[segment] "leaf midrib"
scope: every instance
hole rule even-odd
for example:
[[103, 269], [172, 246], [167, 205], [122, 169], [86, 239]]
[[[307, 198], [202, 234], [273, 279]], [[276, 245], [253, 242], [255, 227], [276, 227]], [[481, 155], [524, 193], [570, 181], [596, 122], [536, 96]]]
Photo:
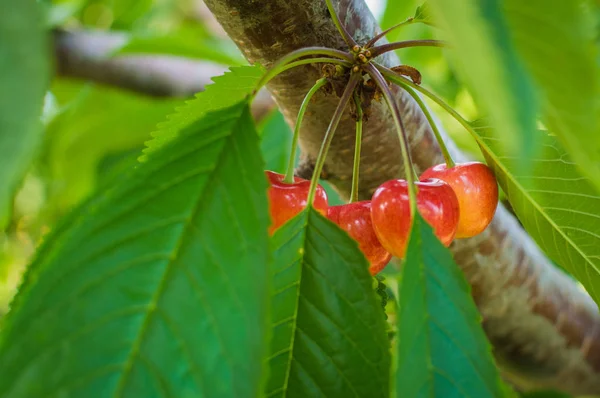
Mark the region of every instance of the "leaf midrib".
[[[426, 343], [427, 379], [423, 384], [427, 389], [427, 383], [430, 382], [429, 395], [432, 398], [438, 397], [435, 390], [435, 374], [442, 376], [452, 384], [459, 391], [466, 397], [469, 397], [455, 381], [440, 368], [431, 361], [432, 356], [431, 351], [432, 342], [431, 331], [432, 327], [437, 327], [459, 350], [464, 357], [466, 359], [486, 390], [494, 397], [494, 391], [490, 387], [476, 365], [472, 358], [446, 329], [430, 315], [433, 313], [431, 307], [430, 290], [429, 277], [433, 281], [448, 299], [450, 295], [440, 280], [425, 264], [426, 255], [424, 251], [423, 242], [421, 231], [419, 231], [419, 250], [421, 262], [419, 260], [419, 278], [423, 286], [422, 295], [427, 310], [423, 317], [424, 333], [426, 333]], [[471, 324], [466, 313], [458, 307], [460, 315], [467, 325]], [[431, 257], [433, 262], [438, 260], [434, 257]], [[424, 228], [420, 224], [419, 228]], [[469, 328], [469, 332], [473, 331]]]
[[423, 290], [422, 299], [427, 310], [424, 316], [425, 330], [427, 343], [426, 345], [427, 355], [426, 355], [428, 375], [428, 380], [430, 384], [429, 393], [432, 398], [436, 398], [434, 380], [434, 374], [437, 367], [435, 367], [431, 358], [431, 348], [432, 344], [430, 320], [430, 310], [429, 306], [427, 282], [426, 278], [427, 274], [427, 270], [425, 266], [425, 256], [422, 250], [423, 246], [422, 231], [421, 233], [422, 224], [422, 220], [419, 220], [419, 246], [420, 260], [418, 265], [419, 271], [419, 277]]
[[[156, 187], [157, 189], [148, 194], [140, 200], [136, 202], [135, 206], [126, 209], [100, 224], [90, 231], [87, 231], [85, 235], [79, 237], [79, 242], [109, 225], [115, 222], [121, 217], [129, 213], [135, 208], [152, 199], [166, 190], [183, 182], [189, 178], [194, 178], [201, 174], [214, 170], [216, 163], [205, 168], [181, 175], [173, 179], [167, 184]], [[220, 135], [213, 139], [203, 139], [200, 143], [185, 151], [179, 156], [169, 160], [161, 165], [160, 168], [167, 166], [173, 162], [178, 160], [182, 157], [188, 156], [201, 149], [220, 140], [226, 140], [232, 133]], [[35, 272], [38, 276], [45, 265], [51, 262], [56, 251], [54, 247], [42, 247], [48, 251], [47, 256], [36, 256], [40, 258], [46, 257], [48, 259], [39, 266], [32, 266], [28, 268], [22, 285], [21, 290], [31, 282], [27, 277]], [[80, 226], [84, 217], [80, 215], [74, 219], [75, 225]], [[102, 204], [106, 203], [110, 195], [115, 195], [115, 192], [110, 192], [108, 196], [104, 197]], [[121, 195], [126, 195], [130, 190], [128, 189], [117, 194]], [[12, 305], [11, 313], [15, 313], [16, 305]], [[27, 297], [29, 290], [18, 297]], [[79, 262], [89, 261], [93, 256], [84, 260], [79, 260]], [[99, 253], [109, 249], [105, 246]], [[60, 227], [63, 228], [69, 223], [66, 223]], [[68, 267], [71, 269], [77, 267]], [[0, 340], [0, 346], [2, 345]]]
[[[226, 141], [223, 146], [203, 188], [202, 189], [189, 217], [185, 222], [179, 238], [174, 250], [174, 254], [171, 259], [166, 265], [158, 287], [148, 306], [148, 311], [145, 316], [137, 337], [133, 343], [122, 372], [119, 377], [113, 396], [114, 398], [123, 397], [123, 392], [136, 358], [138, 357], [142, 342], [149, 328], [149, 325], [157, 308], [158, 302], [164, 292], [168, 280], [174, 269], [174, 265], [179, 259], [179, 254], [190, 228], [193, 227], [193, 221], [202, 207], [202, 203], [206, 196], [206, 191], [225, 156], [228, 148], [227, 141], [234, 135], [235, 123], [230, 127], [230, 134], [221, 137]], [[231, 120], [242, 115], [242, 110], [238, 113], [231, 115]]]
[[300, 294], [302, 287], [303, 265], [306, 254], [306, 236], [307, 238], [306, 230], [308, 222], [308, 214], [307, 210], [304, 210], [304, 220], [301, 231], [302, 237], [302, 252], [298, 260], [300, 270], [297, 285], [293, 318], [292, 317], [293, 327], [293, 331], [291, 337], [288, 353], [288, 358], [284, 382], [282, 388], [284, 397], [288, 397], [288, 386], [292, 365], [294, 361], [294, 346], [298, 327], [297, 325]]

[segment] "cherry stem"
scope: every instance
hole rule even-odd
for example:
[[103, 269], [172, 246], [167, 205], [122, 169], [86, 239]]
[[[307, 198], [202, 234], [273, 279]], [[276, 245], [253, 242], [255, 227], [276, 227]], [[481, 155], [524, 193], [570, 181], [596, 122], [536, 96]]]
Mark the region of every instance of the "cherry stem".
[[295, 126], [294, 131], [291, 150], [284, 182], [290, 184], [294, 182], [294, 168], [297, 149], [299, 138], [300, 129], [305, 112], [311, 99], [316, 92], [328, 82], [326, 78], [320, 78], [306, 95], [300, 107]]
[[455, 163], [450, 154], [446, 145], [443, 140], [440, 132], [431, 114], [423, 101], [415, 91], [410, 87], [404, 84], [400, 84], [413, 98], [417, 103], [426, 117], [430, 125], [444, 157], [446, 164], [447, 168], [451, 168], [455, 166]]
[[405, 78], [391, 70], [379, 64], [373, 63], [378, 70], [388, 79], [394, 83], [406, 87], [410, 87], [420, 92], [428, 97], [439, 105], [457, 121], [475, 138], [477, 142], [480, 142], [480, 138], [467, 120], [462, 117], [462, 116], [443, 100], [435, 94]]
[[353, 168], [353, 175], [351, 192], [350, 199], [350, 203], [358, 201], [359, 174], [360, 160], [362, 137], [363, 116], [363, 112], [360, 98], [356, 91], [354, 91], [353, 98], [356, 105], [356, 111], [357, 115], [356, 124], [356, 129], [355, 148]]
[[410, 203], [411, 216], [414, 216], [416, 205], [416, 186], [414, 185], [416, 176], [413, 166], [406, 132], [400, 113], [398, 106], [392, 93], [381, 73], [373, 64], [369, 63], [363, 67], [375, 82], [382, 93], [392, 115], [400, 143], [403, 159]]
[[384, 44], [380, 46], [374, 47], [370, 50], [373, 57], [395, 50], [403, 48], [414, 47], [445, 47], [448, 45], [446, 42], [438, 40], [408, 40], [406, 41], [402, 41], [391, 43]]
[[364, 48], [368, 49], [372, 47], [375, 43], [393, 30], [394, 30], [403, 26], [411, 24], [415, 22], [418, 22], [412, 17], [404, 21], [389, 28], [378, 34], [371, 39], [365, 44]]
[[326, 157], [336, 129], [355, 88], [362, 77], [361, 72], [353, 72], [349, 81], [341, 97], [338, 105], [335, 110], [326, 132], [316, 161], [307, 199], [307, 203], [312, 205], [320, 176], [322, 172]]
[[[297, 66], [313, 63], [330, 63], [339, 64], [347, 67], [351, 67], [354, 61], [350, 54], [337, 50], [324, 47], [307, 47], [292, 52], [284, 56], [275, 62], [272, 66], [263, 76], [259, 81], [253, 94], [255, 94], [274, 77], [287, 70]], [[300, 58], [307, 56], [327, 56], [329, 57], [310, 58], [297, 61]]]
[[357, 43], [341, 23], [339, 18], [333, 7], [331, 0], [326, 0], [326, 4], [334, 24], [344, 40], [348, 46], [348, 47], [352, 48], [353, 46], [357, 45]]

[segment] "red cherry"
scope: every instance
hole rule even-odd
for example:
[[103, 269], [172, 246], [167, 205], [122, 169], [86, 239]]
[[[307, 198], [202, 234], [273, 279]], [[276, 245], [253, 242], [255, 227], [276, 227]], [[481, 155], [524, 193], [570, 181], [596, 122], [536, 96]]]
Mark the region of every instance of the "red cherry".
[[[391, 180], [381, 185], [375, 192], [372, 199], [372, 208], [371, 213], [373, 225], [377, 236], [384, 247], [396, 257], [403, 258], [405, 254], [412, 222], [410, 215], [410, 208], [407, 182], [403, 180]], [[435, 234], [446, 247], [452, 242], [457, 228], [459, 216], [459, 207], [457, 198], [451, 187], [443, 181], [435, 179], [430, 179], [414, 183], [418, 189], [417, 196], [417, 207], [421, 215], [433, 228]]]
[[[272, 234], [278, 228], [305, 208], [307, 204], [307, 199], [310, 185], [310, 181], [298, 177], [294, 177], [294, 183], [289, 184], [284, 182], [284, 175], [270, 171], [264, 171], [270, 184], [268, 191], [269, 207], [272, 223], [269, 229], [269, 233]], [[325, 190], [319, 185], [316, 190], [314, 203], [313, 204], [314, 208], [322, 214], [326, 215], [328, 207], [328, 200]]]
[[359, 247], [370, 264], [369, 270], [372, 275], [379, 273], [391, 260], [391, 255], [381, 244], [378, 239], [372, 226], [371, 213], [371, 201], [363, 201], [342, 205], [329, 207], [327, 217], [342, 228], [355, 240], [359, 243]]
[[436, 165], [428, 169], [422, 174], [421, 179], [436, 178], [443, 180], [453, 188], [458, 199], [460, 210], [460, 215], [456, 238], [472, 237], [482, 232], [490, 223], [495, 213], [498, 202], [498, 189], [496, 180], [490, 168], [484, 164], [479, 162], [458, 163], [453, 167], [448, 169], [445, 164]]

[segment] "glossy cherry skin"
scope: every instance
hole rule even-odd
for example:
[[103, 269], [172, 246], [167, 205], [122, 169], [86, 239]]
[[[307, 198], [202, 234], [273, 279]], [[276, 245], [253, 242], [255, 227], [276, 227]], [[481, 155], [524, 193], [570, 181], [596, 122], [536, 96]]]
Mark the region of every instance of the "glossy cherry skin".
[[338, 206], [329, 207], [327, 217], [348, 233], [358, 243], [361, 250], [370, 264], [369, 270], [372, 275], [379, 273], [389, 262], [392, 256], [381, 244], [378, 239], [372, 226], [371, 213], [371, 201], [361, 201]]
[[[310, 185], [310, 181], [298, 177], [294, 177], [294, 183], [288, 184], [284, 182], [284, 175], [270, 171], [264, 171], [270, 184], [268, 191], [269, 209], [272, 222], [268, 232], [272, 235], [274, 231], [305, 208], [307, 204], [307, 199]], [[328, 203], [327, 195], [323, 187], [319, 185], [316, 190], [313, 207], [323, 215], [327, 215]]]
[[496, 180], [490, 168], [481, 162], [469, 162], [456, 165], [448, 169], [445, 163], [431, 167], [423, 173], [420, 179], [437, 178], [443, 180], [452, 187], [458, 199], [460, 210], [460, 215], [456, 238], [472, 237], [482, 232], [490, 223], [495, 213], [498, 202], [498, 189]]
[[[381, 243], [392, 255], [403, 259], [405, 255], [412, 222], [410, 215], [410, 208], [407, 182], [403, 180], [391, 180], [381, 185], [375, 192], [372, 198], [372, 206], [371, 213], [373, 225], [377, 236]], [[448, 246], [454, 238], [459, 218], [459, 210], [458, 199], [450, 186], [441, 180], [430, 179], [414, 183], [418, 189], [417, 196], [417, 208], [421, 215], [433, 228], [435, 234], [444, 245]]]

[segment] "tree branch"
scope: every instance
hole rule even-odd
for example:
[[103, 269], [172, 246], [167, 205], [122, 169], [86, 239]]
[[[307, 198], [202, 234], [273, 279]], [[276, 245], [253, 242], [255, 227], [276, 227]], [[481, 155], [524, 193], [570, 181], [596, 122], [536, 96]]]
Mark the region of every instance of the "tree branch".
[[[506, 377], [521, 388], [554, 388], [574, 394], [600, 394], [600, 315], [594, 302], [575, 282], [554, 267], [505, 208], [500, 205], [492, 225], [482, 234], [474, 238], [455, 241], [451, 248], [472, 286], [475, 300], [483, 316], [485, 329]], [[306, 46], [327, 46], [345, 50], [345, 44], [333, 25], [323, 0], [264, 0], [259, 4], [246, 0], [207, 0], [207, 5], [250, 62], [258, 62], [267, 66], [290, 51]], [[361, 199], [368, 199], [376, 187], [387, 180], [403, 176], [399, 146], [391, 118], [384, 105], [376, 102], [372, 106], [370, 119], [364, 125], [361, 165]], [[424, 115], [409, 95], [400, 89], [394, 89], [408, 131], [413, 159], [419, 170], [444, 161]], [[354, 122], [348, 114], [342, 118], [325, 166], [327, 177], [344, 197], [350, 194], [354, 136]], [[307, 66], [287, 72], [270, 83], [269, 88], [290, 124], [294, 124], [303, 96], [320, 76], [319, 66]], [[310, 170], [337, 101], [337, 97], [318, 93], [304, 121], [300, 143], [303, 153], [302, 170]], [[338, 6], [340, 19], [359, 43], [365, 43], [379, 28], [363, 0], [340, 0]], [[400, 63], [394, 54], [388, 53], [378, 59], [388, 67]], [[457, 161], [465, 159], [448, 138], [444, 137]]]
[[[54, 31], [54, 43], [57, 74], [61, 76], [85, 79], [138, 92], [152, 96], [189, 97], [203, 90], [206, 85], [212, 83], [211, 78], [222, 74], [227, 70], [225, 66], [209, 62], [192, 60], [172, 56], [142, 55], [112, 56], [113, 52], [122, 46], [126, 39], [124, 35], [112, 32], [90, 31], [79, 30], [71, 31]], [[268, 90], [261, 90], [252, 105], [252, 112], [256, 121], [261, 119], [276, 106]]]
[[197, 92], [202, 91], [205, 85], [211, 83], [211, 77], [222, 74], [226, 68], [217, 64], [169, 56], [145, 55], [131, 55], [114, 57], [110, 55], [125, 43], [126, 38], [123, 34], [79, 30], [75, 31], [63, 31], [59, 30], [54, 32], [54, 37], [56, 61], [56, 68], [58, 75], [87, 79], [140, 92], [154, 96], [190, 96]]

